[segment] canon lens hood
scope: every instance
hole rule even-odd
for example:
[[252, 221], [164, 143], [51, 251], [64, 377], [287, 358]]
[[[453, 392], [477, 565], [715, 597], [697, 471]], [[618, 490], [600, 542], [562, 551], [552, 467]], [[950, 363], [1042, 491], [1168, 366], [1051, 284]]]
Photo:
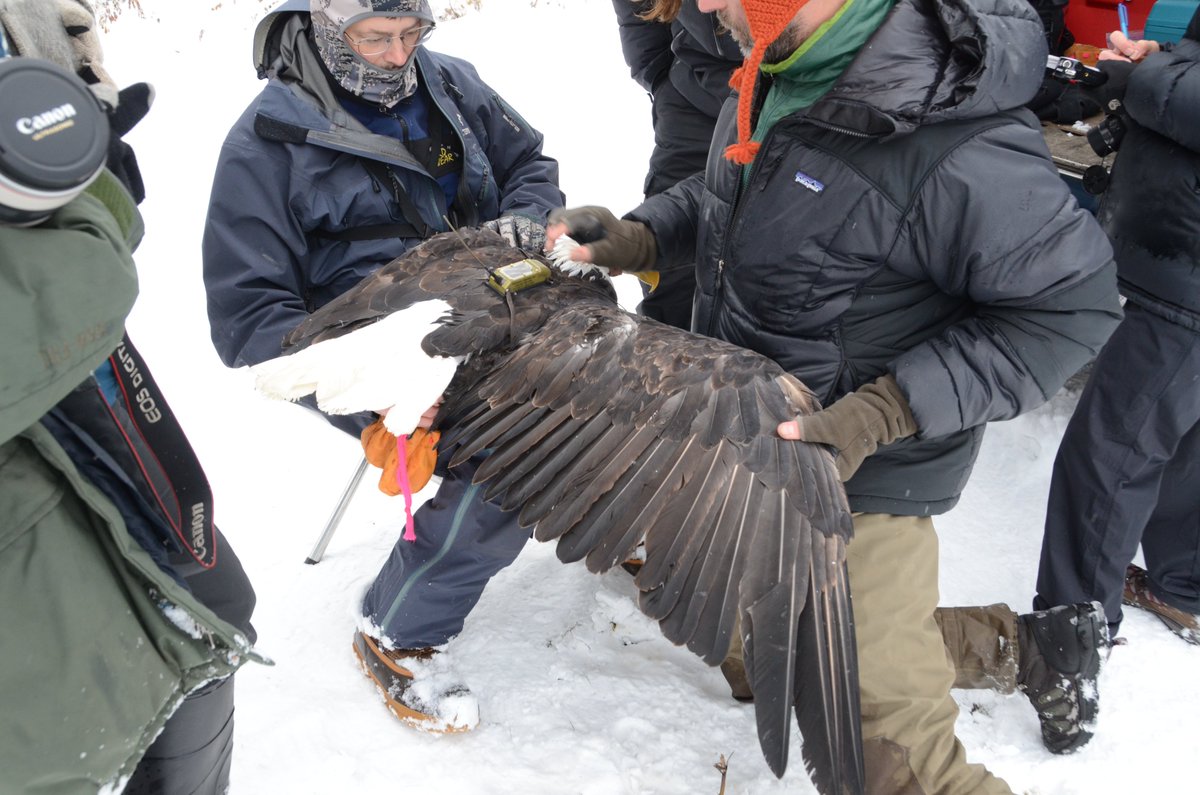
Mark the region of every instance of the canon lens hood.
[[101, 171], [107, 159], [109, 126], [104, 107], [81, 79], [53, 63], [37, 58], [15, 57], [0, 60], [0, 222], [23, 225], [36, 224], [81, 193]]

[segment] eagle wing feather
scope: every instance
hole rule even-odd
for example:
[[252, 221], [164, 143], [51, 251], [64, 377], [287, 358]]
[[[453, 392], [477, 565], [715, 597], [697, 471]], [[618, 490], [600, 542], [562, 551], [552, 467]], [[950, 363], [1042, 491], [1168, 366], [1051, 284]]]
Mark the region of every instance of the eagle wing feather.
[[[731, 346], [642, 319], [635, 321], [615, 306], [584, 302], [562, 308], [531, 334], [470, 396], [490, 405], [462, 436], [483, 439], [459, 451], [460, 459], [495, 443], [486, 431], [492, 410], [500, 416], [516, 403], [545, 407], [537, 423], [521, 434], [508, 430], [475, 476], [505, 508], [523, 508], [520, 519], [543, 541], [558, 540], [558, 557], [567, 562], [584, 560], [590, 571], [606, 571], [626, 559], [644, 538], [646, 561], [636, 580], [642, 610], [658, 621], [665, 636], [713, 664], [723, 660], [739, 615], [764, 754], [777, 774], [786, 769], [790, 715], [796, 703], [806, 761], [814, 778], [828, 777], [830, 791], [842, 791], [837, 779], [857, 780], [856, 761], [857, 693], [839, 672], [855, 668], [851, 614], [845, 577], [819, 571], [827, 556], [814, 557], [814, 540], [830, 541], [834, 565], [843, 568], [851, 528], [849, 511], [829, 453], [819, 446], [779, 439], [776, 424], [815, 409], [813, 396], [771, 361]], [[831, 659], [797, 666], [800, 627], [820, 626], [825, 644], [804, 647]], [[797, 669], [821, 676], [802, 687], [823, 695], [797, 702]]]
[[641, 610], [659, 623], [664, 636], [715, 665], [725, 657], [739, 625], [763, 755], [777, 776], [786, 770], [792, 710], [799, 724], [806, 768], [821, 793], [863, 791], [854, 634], [845, 556], [853, 525], [830, 452], [819, 445], [783, 440], [775, 434], [777, 424], [818, 408], [810, 391], [771, 360], [735, 346], [629, 315], [618, 307], [610, 288], [555, 274], [547, 284], [501, 297], [484, 283], [490, 270], [526, 256], [486, 231], [439, 235], [391, 263], [312, 316], [286, 339], [297, 349], [340, 336], [421, 301], [441, 298], [453, 311], [421, 344], [427, 354], [464, 357], [434, 424], [454, 465], [489, 450], [474, 477], [503, 508], [514, 510], [539, 541], [556, 541], [560, 560], [583, 560], [591, 571], [605, 571], [621, 563], [644, 541], [645, 561], [635, 579]]

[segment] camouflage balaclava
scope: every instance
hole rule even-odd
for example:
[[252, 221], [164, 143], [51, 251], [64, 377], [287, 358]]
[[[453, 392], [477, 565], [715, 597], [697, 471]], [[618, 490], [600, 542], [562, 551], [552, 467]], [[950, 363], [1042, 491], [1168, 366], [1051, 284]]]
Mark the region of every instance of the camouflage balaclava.
[[402, 69], [384, 70], [373, 66], [351, 49], [344, 36], [346, 28], [367, 17], [415, 17], [432, 24], [436, 23], [427, 0], [310, 0], [310, 11], [315, 40], [319, 53], [327, 68], [342, 87], [366, 100], [390, 107], [415, 92], [417, 84], [415, 60], [411, 57]]

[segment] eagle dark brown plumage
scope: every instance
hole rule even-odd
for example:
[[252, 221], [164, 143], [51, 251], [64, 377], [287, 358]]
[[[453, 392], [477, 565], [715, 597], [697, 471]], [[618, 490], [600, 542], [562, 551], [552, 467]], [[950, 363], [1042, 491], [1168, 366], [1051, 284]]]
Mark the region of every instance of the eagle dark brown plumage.
[[664, 635], [713, 666], [723, 661], [739, 621], [761, 748], [771, 769], [781, 777], [787, 766], [790, 714], [795, 709], [807, 770], [821, 793], [855, 793], [863, 790], [857, 663], [845, 553], [852, 530], [850, 511], [830, 453], [821, 446], [778, 438], [776, 424], [817, 409], [813, 394], [771, 360], [740, 348], [621, 311], [608, 279], [570, 276], [556, 270], [549, 282], [502, 297], [485, 283], [490, 270], [527, 257], [491, 232], [469, 230], [438, 235], [384, 267], [311, 316], [286, 339], [295, 350], [340, 336], [422, 301], [441, 298], [452, 307], [451, 315], [421, 342], [427, 355], [462, 357], [435, 423], [455, 465], [488, 448], [492, 451], [475, 475], [489, 498], [514, 511], [539, 541], [557, 541], [557, 555], [565, 562], [582, 560], [595, 573], [621, 564], [644, 539], [646, 560], [635, 579], [641, 611], [658, 621]]

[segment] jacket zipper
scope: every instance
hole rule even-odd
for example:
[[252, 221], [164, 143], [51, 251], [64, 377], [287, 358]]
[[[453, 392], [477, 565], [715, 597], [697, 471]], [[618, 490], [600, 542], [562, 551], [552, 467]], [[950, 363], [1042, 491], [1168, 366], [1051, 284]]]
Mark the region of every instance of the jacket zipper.
[[805, 117], [804, 122], [823, 129], [856, 138], [867, 138], [880, 137], [864, 132], [850, 129], [838, 126], [831, 123], [809, 117]]
[[[740, 168], [735, 177], [737, 181], [733, 201], [733, 210], [729, 215], [725, 228], [724, 241], [721, 252], [717, 259], [714, 283], [714, 299], [706, 331], [706, 336], [714, 336], [716, 316], [723, 303], [724, 289], [724, 273], [734, 226], [743, 209], [742, 202], [747, 189], [761, 170], [762, 163], [757, 157], [751, 165], [749, 175], [743, 181]], [[761, 145], [760, 151], [765, 151], [767, 143], [773, 135], [774, 128], [768, 132]]]
[[[737, 176], [738, 181], [734, 196], [734, 210], [730, 214], [725, 230], [725, 235], [721, 255], [718, 257], [714, 282], [714, 296], [713, 307], [707, 326], [706, 335], [714, 336], [716, 313], [723, 303], [724, 283], [724, 272], [733, 228], [742, 210], [741, 202], [746, 191], [743, 186], [749, 187], [761, 170], [758, 158], [752, 163], [750, 173], [743, 182], [740, 172]], [[842, 127], [810, 117], [805, 117], [804, 122], [820, 128], [857, 138], [871, 138], [876, 136], [860, 131]], [[775, 132], [776, 127], [772, 127], [762, 141], [760, 151], [764, 151]], [[782, 159], [782, 155], [772, 162], [771, 167], [776, 167]]]
[[[707, 325], [706, 335], [715, 336], [715, 322], [719, 309], [723, 305], [724, 289], [724, 272], [729, 251], [732, 230], [741, 211], [741, 204], [745, 187], [751, 184], [760, 164], [757, 159], [751, 165], [750, 173], [743, 180], [740, 166], [735, 175], [736, 181], [732, 209], [727, 220], [722, 248], [717, 260], [714, 284], [714, 297], [712, 309]], [[763, 83], [759, 85], [752, 100], [751, 120], [752, 126], [769, 90], [770, 77], [766, 75]], [[760, 151], [765, 151], [767, 142], [774, 132], [773, 126], [760, 144]]]

